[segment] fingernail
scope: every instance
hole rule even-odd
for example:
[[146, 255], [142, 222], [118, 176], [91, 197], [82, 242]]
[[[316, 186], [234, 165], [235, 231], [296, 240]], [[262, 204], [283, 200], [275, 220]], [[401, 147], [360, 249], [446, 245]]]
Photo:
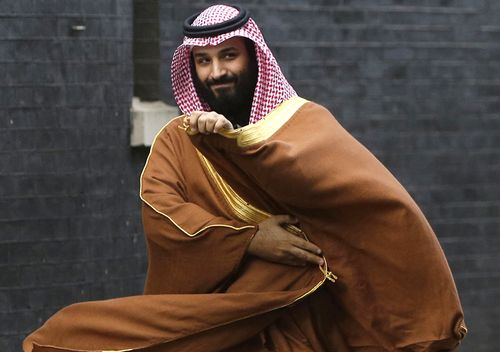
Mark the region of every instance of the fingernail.
[[324, 260], [322, 259], [321, 258], [318, 262], [319, 265], [323, 265], [324, 264]]

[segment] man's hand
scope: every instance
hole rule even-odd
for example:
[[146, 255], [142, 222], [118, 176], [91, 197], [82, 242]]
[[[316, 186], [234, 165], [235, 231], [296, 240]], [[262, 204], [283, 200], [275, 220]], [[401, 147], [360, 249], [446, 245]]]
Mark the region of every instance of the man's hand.
[[259, 224], [259, 229], [252, 240], [247, 250], [248, 253], [270, 261], [290, 265], [303, 266], [309, 263], [312, 264], [322, 265], [321, 249], [312, 243], [285, 230], [281, 225], [284, 224], [293, 224], [298, 222], [288, 215], [275, 215], [264, 221]]
[[199, 111], [194, 111], [188, 116], [186, 120], [189, 124], [191, 131], [200, 133], [205, 134], [217, 133], [224, 129], [227, 130], [233, 130], [233, 126], [231, 122], [222, 115], [212, 111], [211, 112]]

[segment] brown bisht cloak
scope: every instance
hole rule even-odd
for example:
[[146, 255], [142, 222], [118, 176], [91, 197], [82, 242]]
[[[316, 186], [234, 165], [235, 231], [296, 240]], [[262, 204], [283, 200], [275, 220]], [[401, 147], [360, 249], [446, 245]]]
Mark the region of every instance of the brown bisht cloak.
[[[149, 352], [188, 351], [257, 351], [265, 345], [272, 346], [278, 351], [328, 351], [324, 346], [342, 346], [342, 340], [335, 325], [330, 323], [333, 307], [322, 286], [330, 275], [326, 267], [295, 267], [267, 262], [253, 257], [245, 257], [247, 246], [257, 230], [256, 223], [245, 221], [236, 215], [213, 179], [208, 177], [207, 164], [202, 160], [185, 131], [179, 128], [183, 120], [177, 117], [159, 133], [153, 145], [141, 178], [141, 197], [143, 201], [143, 222], [148, 245], [149, 263], [144, 295], [70, 305], [55, 314], [41, 327], [25, 339], [23, 346], [24, 352], [59, 351], [145, 351]], [[253, 218], [257, 214], [255, 209], [247, 212]], [[314, 301], [308, 298], [314, 294]]]
[[327, 287], [336, 306], [335, 319], [350, 350], [375, 351], [428, 351], [452, 349], [465, 336], [466, 330], [463, 320], [463, 314], [454, 282], [443, 252], [432, 230], [421, 211], [406, 191], [388, 170], [365, 148], [343, 129], [329, 112], [323, 107], [296, 97], [284, 103], [262, 121], [221, 136], [192, 136], [193, 142], [227, 183], [244, 199], [253, 205], [272, 214], [290, 214], [299, 219], [302, 229], [310, 240], [322, 248], [332, 270], [340, 277], [337, 283]]
[[[324, 108], [294, 97], [281, 105], [261, 122], [223, 136], [189, 136], [182, 128], [182, 118], [174, 119], [157, 136], [141, 178], [141, 197], [143, 201], [143, 222], [148, 243], [149, 263], [145, 295], [71, 305], [57, 313], [23, 342], [24, 351], [230, 351], [260, 351], [264, 345], [275, 351], [431, 351], [453, 349], [464, 335], [463, 314], [447, 263], [431, 229], [407, 193], [377, 160], [342, 129]], [[334, 284], [328, 267], [294, 267], [276, 264], [245, 256], [245, 251], [260, 222], [271, 214], [289, 213], [298, 217], [305, 235], [323, 249], [327, 261], [340, 279]], [[204, 155], [193, 148], [192, 141]]]

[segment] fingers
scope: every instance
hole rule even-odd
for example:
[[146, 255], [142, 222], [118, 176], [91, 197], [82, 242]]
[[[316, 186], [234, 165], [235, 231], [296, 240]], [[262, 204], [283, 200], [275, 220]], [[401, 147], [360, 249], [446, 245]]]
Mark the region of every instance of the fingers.
[[[283, 236], [285, 233], [290, 246], [288, 251], [294, 258], [287, 264], [304, 265], [308, 263], [320, 265], [323, 265], [322, 250], [316, 245], [301, 237], [291, 233], [283, 229]], [[289, 215], [278, 215], [270, 217], [277, 225], [290, 224], [298, 224], [298, 219]]]
[[292, 241], [293, 245], [301, 249], [309, 252], [314, 254], [315, 255], [319, 256], [322, 252], [320, 248], [313, 243], [306, 240], [297, 236], [293, 236], [295, 237]]
[[232, 123], [222, 115], [215, 112], [193, 111], [187, 118], [191, 131], [196, 133], [197, 132], [204, 134], [217, 133], [223, 129], [232, 129]]
[[324, 264], [320, 248], [314, 244], [301, 237], [289, 232], [283, 228], [283, 224], [298, 223], [297, 219], [288, 215], [274, 215], [259, 224], [259, 229], [247, 249], [249, 253], [270, 261], [291, 265], [302, 266], [308, 264], [322, 265]]
[[317, 255], [310, 252], [297, 247], [294, 248], [289, 252], [300, 262], [305, 264], [310, 263], [312, 264], [323, 265], [323, 259]]
[[228, 120], [224, 118], [225, 119], [218, 119], [215, 124], [213, 129], [214, 133], [218, 133], [222, 130], [232, 130], [233, 128], [233, 127], [232, 123]]
[[[321, 249], [312, 243], [298, 236], [291, 234], [294, 236], [293, 243], [297, 246], [306, 250], [313, 253], [321, 254]], [[289, 215], [277, 215], [269, 217], [269, 221], [273, 221], [274, 223], [279, 225], [290, 224], [298, 224], [299, 220], [294, 217]]]
[[299, 260], [305, 263], [317, 264], [318, 265], [323, 265], [324, 262], [322, 256], [322, 252], [320, 248], [313, 243], [308, 241], [303, 238], [293, 235], [292, 234], [290, 238], [290, 242], [294, 247], [289, 251], [293, 255]]
[[199, 132], [203, 134], [207, 134], [213, 131], [213, 127], [215, 124], [215, 117], [204, 114], [205, 115], [200, 115], [200, 117], [198, 120], [198, 128]]
[[198, 132], [198, 120], [202, 112], [197, 111], [193, 111], [187, 118], [187, 121], [192, 132]]
[[[295, 246], [299, 248], [315, 254], [319, 256], [322, 252], [320, 248], [314, 244], [308, 241], [301, 237], [297, 236], [293, 234], [290, 234], [290, 242]], [[268, 221], [273, 222], [278, 225], [289, 224], [298, 224], [298, 219], [292, 216], [288, 215], [277, 215], [270, 217]]]

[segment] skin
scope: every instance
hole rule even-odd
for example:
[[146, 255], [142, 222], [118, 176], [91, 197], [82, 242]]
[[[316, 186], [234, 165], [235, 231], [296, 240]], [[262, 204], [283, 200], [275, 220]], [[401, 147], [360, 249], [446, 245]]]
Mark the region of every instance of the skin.
[[250, 244], [247, 250], [248, 253], [269, 261], [296, 266], [303, 266], [309, 264], [323, 265], [323, 261], [321, 254], [321, 249], [314, 244], [285, 230], [281, 225], [288, 224], [298, 224], [297, 220], [288, 215], [275, 215], [264, 221], [259, 224], [259, 229]]
[[[244, 75], [249, 65], [250, 57], [242, 37], [233, 37], [216, 46], [193, 47], [192, 51], [196, 75], [200, 82], [213, 92], [216, 97], [222, 94], [230, 95], [237, 94], [237, 79]], [[297, 224], [297, 220], [288, 215], [275, 215], [259, 224], [259, 228], [247, 249], [248, 253], [266, 260], [283, 264], [301, 266], [309, 264], [322, 265], [321, 249], [312, 243], [285, 230], [281, 225], [288, 224]], [[230, 120], [223, 115], [216, 112], [194, 111], [186, 119], [192, 131], [207, 134], [218, 133], [223, 130], [232, 130], [233, 126]], [[216, 83], [224, 80], [224, 77], [235, 78], [235, 82]], [[248, 116], [250, 110], [246, 109], [238, 113]]]
[[[225, 97], [237, 97], [240, 81], [249, 75], [248, 70], [250, 59], [248, 51], [243, 38], [239, 37], [233, 37], [216, 46], [193, 47], [192, 52], [194, 66], [197, 78], [201, 85], [206, 89], [210, 90], [216, 98]], [[232, 130], [233, 126], [228, 117], [216, 112], [193, 111], [189, 117], [190, 126], [192, 130], [204, 134], [217, 133], [222, 129]], [[234, 113], [239, 116], [233, 116], [233, 120], [247, 120], [250, 112], [248, 107]]]

